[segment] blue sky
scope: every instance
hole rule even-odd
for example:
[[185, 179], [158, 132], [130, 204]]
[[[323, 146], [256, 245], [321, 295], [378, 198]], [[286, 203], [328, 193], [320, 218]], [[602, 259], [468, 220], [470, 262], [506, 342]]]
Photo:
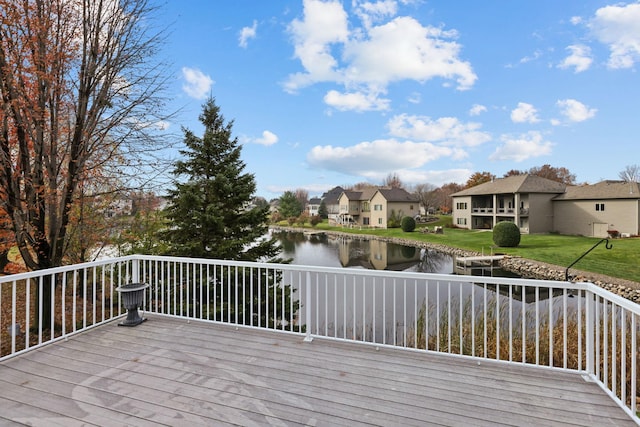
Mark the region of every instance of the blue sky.
[[256, 176], [257, 194], [268, 199], [281, 196], [284, 191], [304, 188], [314, 197], [335, 186], [367, 181], [378, 185], [393, 172], [407, 185], [426, 183], [438, 186], [451, 182], [464, 183], [472, 173], [486, 171], [500, 176], [512, 169], [524, 170], [546, 164], [569, 169], [581, 184], [616, 178], [626, 166], [640, 164], [638, 141], [640, 130], [640, 2], [581, 0], [498, 1], [396, 0], [369, 1], [357, 0], [170, 0], [157, 15], [171, 29], [164, 53], [172, 62], [175, 78], [170, 89], [171, 107], [181, 111], [169, 124], [169, 132], [180, 134], [181, 125], [202, 134], [197, 118], [208, 95], [213, 95], [227, 120], [234, 120], [234, 134], [242, 144], [246, 171]]

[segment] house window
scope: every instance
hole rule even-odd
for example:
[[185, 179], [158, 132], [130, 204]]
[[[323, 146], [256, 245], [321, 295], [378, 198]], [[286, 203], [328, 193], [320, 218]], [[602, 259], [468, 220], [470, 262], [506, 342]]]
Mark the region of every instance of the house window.
[[467, 219], [465, 218], [457, 218], [457, 224], [460, 225], [466, 225], [467, 223]]
[[370, 224], [370, 220], [369, 217], [363, 217], [363, 225], [368, 225]]
[[383, 205], [381, 204], [377, 204], [375, 205], [374, 206], [374, 211], [382, 211], [382, 209]]
[[604, 211], [605, 209], [605, 204], [603, 203], [596, 203], [595, 205], [596, 211]]
[[414, 206], [412, 205], [410, 205], [410, 210], [413, 210], [414, 208]]
[[456, 209], [459, 210], [466, 210], [467, 208], [467, 203], [465, 202], [458, 202], [456, 205]]
[[383, 224], [382, 218], [378, 218], [378, 224], [381, 225]]

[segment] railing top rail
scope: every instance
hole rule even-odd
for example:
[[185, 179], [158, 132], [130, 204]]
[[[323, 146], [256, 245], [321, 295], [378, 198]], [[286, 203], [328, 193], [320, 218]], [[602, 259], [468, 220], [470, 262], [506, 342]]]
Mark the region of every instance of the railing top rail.
[[139, 259], [140, 255], [130, 255], [128, 256], [105, 259], [104, 260], [74, 264], [40, 270], [36, 270], [29, 272], [12, 274], [4, 276], [0, 276], [0, 284], [10, 282], [23, 280], [31, 278], [36, 278], [45, 275], [52, 275], [60, 273], [105, 265], [108, 265], [120, 262], [124, 262], [132, 260]]

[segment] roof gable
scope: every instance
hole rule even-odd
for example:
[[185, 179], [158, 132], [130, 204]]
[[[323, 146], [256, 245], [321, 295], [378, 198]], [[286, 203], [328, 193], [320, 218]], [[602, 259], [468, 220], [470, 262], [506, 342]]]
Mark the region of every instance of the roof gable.
[[418, 203], [418, 198], [405, 190], [400, 188], [381, 188], [377, 190], [388, 202], [411, 202]]
[[564, 193], [567, 187], [566, 184], [529, 174], [517, 175], [501, 178], [472, 187], [453, 194], [452, 197], [479, 195], [506, 194], [521, 193]]

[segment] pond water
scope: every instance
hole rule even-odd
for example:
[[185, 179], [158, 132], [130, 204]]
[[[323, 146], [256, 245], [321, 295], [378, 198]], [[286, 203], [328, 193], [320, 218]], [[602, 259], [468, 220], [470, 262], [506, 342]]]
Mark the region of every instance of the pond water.
[[[277, 239], [282, 249], [282, 258], [291, 259], [292, 264], [301, 265], [368, 269], [398, 271], [450, 274], [454, 273], [454, 260], [452, 256], [442, 252], [375, 240], [369, 240], [332, 235], [324, 233], [312, 233], [272, 231], [271, 235]], [[497, 268], [490, 269], [474, 269], [468, 272], [472, 275], [485, 275], [518, 277]]]

